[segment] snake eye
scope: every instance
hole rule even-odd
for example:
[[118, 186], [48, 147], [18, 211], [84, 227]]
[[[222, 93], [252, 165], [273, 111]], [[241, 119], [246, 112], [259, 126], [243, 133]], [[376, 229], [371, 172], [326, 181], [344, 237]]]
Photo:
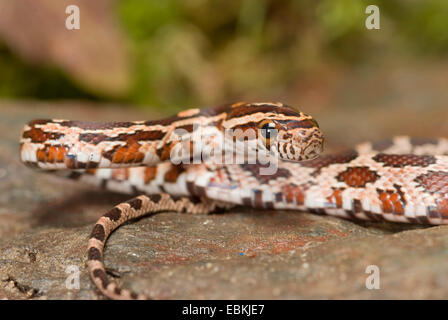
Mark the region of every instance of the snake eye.
[[270, 121], [265, 121], [267, 122], [262, 122], [260, 125], [261, 129], [261, 133], [263, 137], [267, 140], [269, 140], [275, 137], [277, 133], [277, 129], [275, 123]]

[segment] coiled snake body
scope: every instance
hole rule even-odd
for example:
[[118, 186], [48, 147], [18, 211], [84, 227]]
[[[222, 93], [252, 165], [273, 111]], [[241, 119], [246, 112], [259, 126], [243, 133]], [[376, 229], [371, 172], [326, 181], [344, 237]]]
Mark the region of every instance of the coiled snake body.
[[[280, 103], [238, 103], [206, 109], [190, 109], [170, 118], [158, 121], [115, 122], [101, 123], [61, 120], [34, 120], [24, 127], [20, 147], [21, 160], [29, 166], [68, 176], [85, 183], [95, 184], [110, 190], [139, 195], [116, 206], [101, 217], [93, 228], [88, 245], [88, 267], [92, 280], [107, 297], [121, 299], [144, 299], [148, 297], [121, 288], [107, 277], [103, 261], [104, 245], [111, 232], [128, 220], [147, 214], [163, 211], [198, 213], [208, 213], [239, 205], [270, 209], [287, 209], [328, 214], [350, 219], [379, 220], [431, 224], [448, 224], [448, 140], [443, 138], [428, 140], [398, 137], [388, 141], [361, 144], [355, 149], [339, 154], [316, 157], [322, 152], [323, 137], [315, 119]], [[230, 151], [231, 158], [213, 157], [203, 150]], [[270, 164], [259, 159], [277, 159], [275, 170], [267, 175], [262, 173]], [[234, 154], [243, 154], [243, 161], [235, 162]], [[261, 155], [264, 151], [266, 156], [251, 162], [251, 157]], [[223, 133], [233, 131], [231, 138]]]

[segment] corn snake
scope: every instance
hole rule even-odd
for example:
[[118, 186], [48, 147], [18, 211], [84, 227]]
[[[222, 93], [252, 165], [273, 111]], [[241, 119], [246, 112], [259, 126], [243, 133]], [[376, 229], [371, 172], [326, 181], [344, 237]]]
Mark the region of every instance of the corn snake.
[[[238, 103], [203, 110], [193, 109], [181, 112], [177, 116], [159, 121], [100, 123], [59, 120], [34, 120], [23, 129], [21, 144], [21, 159], [27, 165], [65, 175], [84, 183], [94, 184], [110, 190], [139, 195], [125, 203], [117, 205], [98, 220], [90, 236], [88, 248], [88, 266], [93, 281], [107, 297], [121, 299], [143, 299], [148, 297], [119, 288], [116, 283], [108, 279], [103, 264], [103, 249], [109, 234], [126, 221], [152, 212], [167, 211], [207, 213], [240, 205], [263, 209], [284, 209], [306, 211], [334, 215], [344, 218], [432, 224], [448, 224], [448, 140], [442, 138], [425, 140], [399, 136], [392, 140], [375, 143], [365, 143], [345, 153], [317, 157], [322, 150], [323, 137], [317, 124], [311, 117], [278, 103]], [[176, 145], [191, 151], [189, 155], [198, 156], [189, 142], [200, 137], [204, 145], [214, 147], [222, 135], [223, 129], [258, 129], [269, 131], [271, 123], [277, 131], [278, 154], [281, 159], [303, 162], [279, 161], [275, 173], [268, 175], [260, 174], [261, 165], [257, 163], [223, 164], [204, 159], [199, 163], [174, 165], [169, 160]], [[269, 149], [270, 140], [256, 133], [248, 149], [255, 153], [259, 147]], [[183, 134], [177, 134], [174, 129], [184, 129]], [[201, 124], [195, 129], [194, 124]], [[198, 128], [204, 129], [200, 134]]]

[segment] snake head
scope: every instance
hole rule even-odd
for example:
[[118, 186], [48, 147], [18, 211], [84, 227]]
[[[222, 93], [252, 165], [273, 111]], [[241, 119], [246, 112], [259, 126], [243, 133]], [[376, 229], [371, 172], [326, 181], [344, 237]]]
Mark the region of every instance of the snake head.
[[312, 117], [281, 103], [238, 103], [231, 106], [222, 125], [226, 130], [233, 130], [233, 140], [243, 140], [247, 142], [245, 146], [246, 150], [250, 153], [260, 155], [260, 152], [264, 151], [270, 154], [274, 153], [280, 158], [284, 160], [301, 161], [315, 159], [323, 150], [323, 146], [324, 138], [317, 122]]

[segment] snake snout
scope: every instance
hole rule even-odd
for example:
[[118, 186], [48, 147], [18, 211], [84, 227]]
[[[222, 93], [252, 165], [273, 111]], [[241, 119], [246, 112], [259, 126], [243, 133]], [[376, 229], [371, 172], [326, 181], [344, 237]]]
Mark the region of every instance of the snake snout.
[[320, 129], [319, 128], [315, 128], [314, 132], [310, 135], [308, 147], [307, 146], [304, 150], [305, 155], [307, 158], [308, 161], [317, 157], [323, 152], [324, 146], [324, 137]]
[[322, 153], [323, 149], [323, 141], [322, 139], [322, 143], [316, 141], [311, 144], [306, 148], [304, 149], [303, 160], [311, 160], [317, 157]]

